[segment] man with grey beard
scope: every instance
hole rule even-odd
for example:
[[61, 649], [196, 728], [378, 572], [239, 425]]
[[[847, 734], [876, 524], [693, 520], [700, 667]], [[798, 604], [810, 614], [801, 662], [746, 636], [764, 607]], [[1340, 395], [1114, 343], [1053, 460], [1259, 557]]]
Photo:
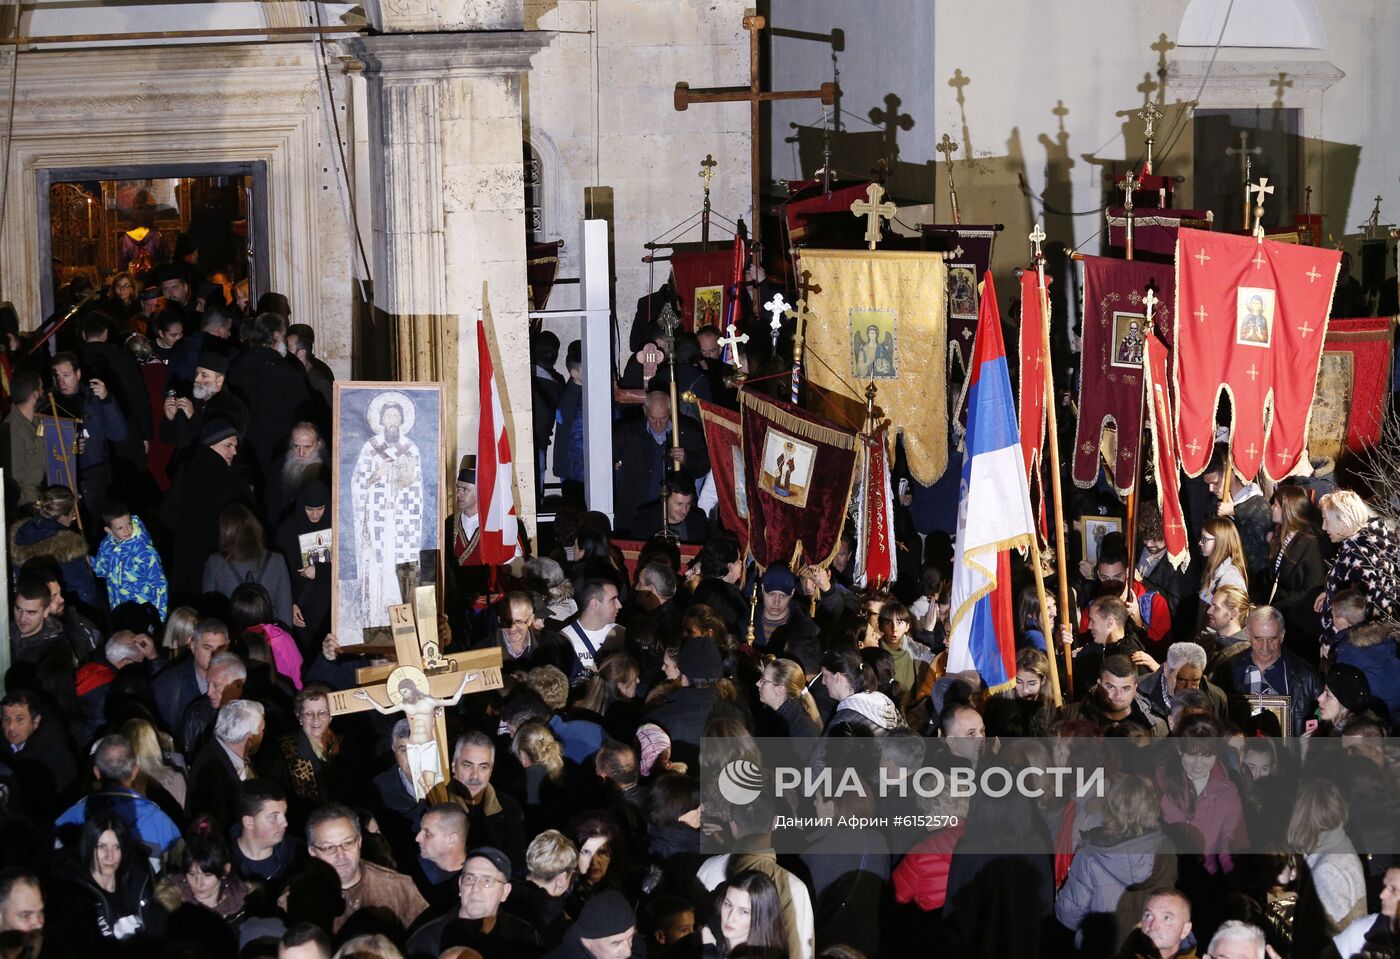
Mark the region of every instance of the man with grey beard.
[[318, 428], [310, 421], [300, 421], [292, 427], [287, 451], [279, 460], [267, 486], [267, 518], [270, 528], [275, 526], [284, 516], [305, 484], [312, 480], [320, 480], [329, 485], [330, 478], [325, 456], [325, 446]]
[[206, 350], [198, 355], [190, 397], [180, 396], [177, 389], [168, 390], [164, 402], [164, 419], [161, 425], [161, 437], [176, 446], [177, 456], [183, 454], [198, 439], [204, 421], [211, 417], [223, 419], [232, 424], [241, 436], [246, 432], [248, 421], [248, 409], [243, 402], [224, 389], [229, 360], [224, 354]]

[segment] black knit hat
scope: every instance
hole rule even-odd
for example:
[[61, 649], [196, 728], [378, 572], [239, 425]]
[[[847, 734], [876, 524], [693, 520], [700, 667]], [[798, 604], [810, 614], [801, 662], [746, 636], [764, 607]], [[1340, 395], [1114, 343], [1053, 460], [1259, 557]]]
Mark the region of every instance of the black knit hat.
[[1328, 671], [1325, 682], [1326, 687], [1342, 706], [1352, 713], [1363, 712], [1372, 706], [1371, 690], [1366, 674], [1354, 665], [1339, 663], [1332, 666]]
[[226, 355], [209, 350], [203, 350], [198, 356], [196, 362], [196, 368], [203, 368], [220, 375], [226, 375], [229, 367], [229, 360]]
[[679, 672], [689, 680], [716, 680], [723, 676], [722, 657], [715, 641], [707, 636], [696, 636], [684, 642], [676, 656], [676, 662]]
[[204, 422], [200, 432], [200, 443], [207, 446], [211, 446], [229, 438], [237, 435], [237, 429], [228, 421], [221, 418], [210, 418]]
[[635, 912], [624, 896], [616, 890], [607, 890], [592, 897], [583, 907], [575, 924], [575, 928], [580, 938], [594, 940], [620, 935], [635, 927], [637, 923]]

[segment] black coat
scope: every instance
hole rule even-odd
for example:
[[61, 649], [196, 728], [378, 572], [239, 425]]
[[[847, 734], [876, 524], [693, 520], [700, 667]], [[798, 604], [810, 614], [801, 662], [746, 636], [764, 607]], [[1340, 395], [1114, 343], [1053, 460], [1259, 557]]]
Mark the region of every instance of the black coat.
[[[659, 497], [661, 483], [673, 475], [670, 469], [670, 439], [657, 443], [650, 433], [645, 420], [638, 410], [638, 415], [623, 420], [614, 430], [614, 514], [621, 521], [631, 522], [640, 504]], [[692, 420], [682, 416], [680, 430], [680, 444], [687, 457], [678, 474], [682, 481], [696, 484], [711, 469], [701, 427]]]
[[[169, 564], [167, 570], [172, 605], [201, 595], [203, 570], [206, 560], [217, 550], [219, 513], [229, 503], [240, 500], [255, 509], [252, 493], [245, 480], [216, 453], [200, 443], [194, 450], [187, 464], [179, 471], [161, 506], [159, 519], [167, 535]], [[172, 723], [178, 720], [178, 714], [167, 719]]]
[[1282, 559], [1278, 562], [1277, 573], [1269, 581], [1272, 585], [1272, 599], [1268, 596], [1259, 597], [1260, 601], [1285, 611], [1299, 602], [1306, 602], [1310, 608], [1312, 601], [1324, 585], [1327, 574], [1327, 566], [1323, 545], [1319, 537], [1311, 531], [1301, 531], [1284, 547]]
[[267, 476], [273, 463], [285, 444], [295, 423], [304, 419], [324, 424], [325, 419], [313, 397], [304, 368], [299, 362], [280, 355], [276, 350], [265, 346], [248, 349], [231, 365], [226, 386], [249, 407], [249, 419], [246, 439], [258, 467], [260, 476]]
[[223, 747], [216, 738], [211, 738], [201, 750], [195, 760], [191, 771], [186, 808], [193, 814], [208, 812], [215, 816], [220, 823], [227, 826], [241, 821], [238, 813], [239, 777]]
[[93, 341], [85, 343], [78, 353], [84, 379], [102, 379], [120, 408], [128, 426], [128, 439], [135, 441], [151, 439], [152, 433], [151, 407], [139, 366], [130, 353], [113, 343]]

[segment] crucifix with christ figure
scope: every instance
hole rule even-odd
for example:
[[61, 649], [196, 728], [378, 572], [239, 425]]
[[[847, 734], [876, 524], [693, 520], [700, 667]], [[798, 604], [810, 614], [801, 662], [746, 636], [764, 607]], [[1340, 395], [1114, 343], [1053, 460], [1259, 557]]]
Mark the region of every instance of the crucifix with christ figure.
[[409, 722], [408, 755], [412, 786], [417, 798], [425, 798], [435, 785], [444, 782], [449, 761], [443, 707], [455, 705], [462, 696], [502, 687], [502, 654], [499, 648], [442, 655], [438, 640], [435, 586], [427, 585], [416, 588], [413, 602], [388, 607], [396, 664], [358, 668], [356, 677], [359, 687], [331, 692], [329, 699], [332, 716], [372, 710], [385, 715], [401, 712]]
[[751, 168], [752, 240], [755, 267], [759, 265], [761, 231], [760, 186], [761, 103], [779, 100], [818, 99], [825, 107], [835, 103], [837, 89], [834, 83], [823, 83], [817, 90], [761, 91], [760, 34], [766, 25], [766, 18], [756, 14], [746, 14], [743, 19], [743, 27], [749, 34], [750, 80], [748, 86], [691, 89], [688, 83], [677, 82], [674, 93], [674, 106], [677, 111], [684, 111], [693, 103], [747, 102], [750, 106], [751, 136]]

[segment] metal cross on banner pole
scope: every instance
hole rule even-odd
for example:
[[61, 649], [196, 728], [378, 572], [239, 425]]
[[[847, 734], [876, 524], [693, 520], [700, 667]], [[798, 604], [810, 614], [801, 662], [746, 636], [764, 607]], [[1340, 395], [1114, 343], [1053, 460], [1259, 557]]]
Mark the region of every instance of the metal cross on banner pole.
[[864, 237], [871, 251], [875, 250], [880, 237], [880, 220], [892, 218], [897, 212], [897, 206], [891, 202], [881, 202], [884, 194], [884, 189], [877, 183], [871, 183], [866, 190], [868, 201], [854, 201], [850, 208], [854, 216], [867, 218], [866, 231]]
[[950, 194], [951, 213], [953, 225], [961, 224], [953, 167], [952, 154], [959, 149], [959, 145], [945, 132], [935, 148], [937, 152], [944, 154]]
[[773, 345], [775, 350], [781, 329], [782, 317], [791, 309], [791, 305], [786, 302], [781, 292], [776, 292], [770, 300], [763, 305], [764, 310], [770, 314], [770, 326]]

